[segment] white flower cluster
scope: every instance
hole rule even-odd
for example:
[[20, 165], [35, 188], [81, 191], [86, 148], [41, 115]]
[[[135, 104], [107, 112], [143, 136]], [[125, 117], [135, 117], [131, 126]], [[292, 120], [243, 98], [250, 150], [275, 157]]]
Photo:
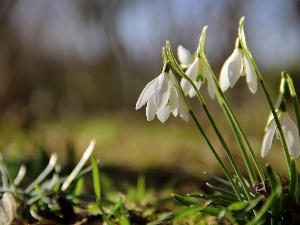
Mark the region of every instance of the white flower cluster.
[[[200, 52], [201, 42], [194, 58], [191, 53], [181, 45], [177, 48], [178, 61], [182, 70], [185, 70], [185, 75], [179, 83], [173, 73], [172, 68], [166, 69], [166, 64], [162, 73], [157, 77], [148, 83], [142, 92], [136, 104], [136, 110], [140, 108], [147, 103], [146, 112], [147, 120], [150, 121], [154, 119], [156, 115], [160, 121], [164, 123], [169, 117], [171, 113], [176, 117], [179, 114], [184, 121], [188, 122], [189, 118], [189, 107], [186, 103], [186, 96], [192, 97], [196, 96], [202, 84], [207, 80], [208, 86], [208, 92], [211, 98], [214, 99], [217, 91], [217, 84], [223, 92], [233, 87], [241, 76], [245, 76], [250, 92], [254, 94], [257, 92], [257, 74], [253, 64], [239, 42], [239, 37], [236, 42], [236, 46], [233, 52], [222, 66], [219, 78], [219, 82], [217, 82], [203, 57], [203, 48]], [[294, 123], [289, 117], [287, 112], [279, 112], [279, 117], [283, 131], [291, 156], [295, 158], [300, 155], [300, 142], [298, 129]], [[274, 118], [269, 125], [264, 137], [261, 154], [264, 158], [271, 147], [274, 134], [277, 128]]]

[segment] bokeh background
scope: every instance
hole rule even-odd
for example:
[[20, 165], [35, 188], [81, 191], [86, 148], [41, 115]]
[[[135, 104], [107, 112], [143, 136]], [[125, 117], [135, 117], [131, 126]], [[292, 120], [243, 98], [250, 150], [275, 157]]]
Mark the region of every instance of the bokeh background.
[[[191, 51], [195, 51], [202, 28], [208, 24], [206, 48], [211, 65], [217, 76], [223, 63], [233, 50], [239, 19], [245, 15], [245, 30], [249, 46], [258, 66], [267, 82], [271, 95], [275, 100], [281, 71], [286, 70], [290, 72], [298, 89], [300, 66], [299, 62], [300, 52], [300, 2], [296, 0], [285, 1], [279, 0], [228, 1], [218, 0], [207, 1], [203, 0], [172, 0], [167, 1], [149, 0], [72, 0], [67, 1], [53, 0], [36, 1], [32, 0], [0, 1], [0, 145], [9, 160], [31, 161], [39, 154], [36, 148], [44, 148], [48, 154], [58, 153], [62, 164], [78, 159], [92, 138], [97, 140], [95, 153], [103, 166], [119, 166], [143, 173], [146, 169], [155, 167], [176, 171], [199, 177], [204, 170], [217, 173], [221, 172], [208, 148], [191, 120], [188, 124], [178, 118], [170, 118], [164, 125], [156, 120], [147, 123], [144, 108], [138, 111], [134, 109], [137, 98], [146, 84], [162, 71], [161, 50], [167, 40], [171, 41], [174, 51], [180, 43]], [[255, 95], [250, 94], [245, 84], [245, 80], [241, 79], [233, 90], [226, 93], [258, 156], [264, 128], [269, 111], [261, 90]], [[220, 126], [225, 138], [235, 152], [237, 146], [217, 104], [206, 98], [210, 108]], [[201, 122], [222, 156], [222, 149], [203, 113], [195, 100], [191, 100]], [[277, 140], [273, 152], [264, 159], [273, 162], [279, 171], [285, 171], [284, 161], [281, 166], [274, 162], [283, 157]], [[206, 87], [201, 91], [206, 96]]]

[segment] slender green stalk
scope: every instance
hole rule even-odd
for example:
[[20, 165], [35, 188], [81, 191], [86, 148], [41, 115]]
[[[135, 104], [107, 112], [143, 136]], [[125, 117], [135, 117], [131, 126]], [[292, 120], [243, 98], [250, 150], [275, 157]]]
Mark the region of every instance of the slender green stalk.
[[243, 29], [244, 17], [240, 20], [239, 33], [239, 39], [240, 37], [242, 47], [246, 55], [250, 61], [257, 75], [259, 81], [261, 85], [266, 98], [269, 105], [276, 124], [280, 137], [282, 143], [285, 156], [289, 173], [290, 175], [291, 173], [290, 168], [291, 158], [289, 154], [287, 143], [285, 138], [281, 124], [275, 108], [273, 104], [270, 96], [265, 84], [262, 76], [247, 46]]
[[[199, 91], [197, 90], [197, 95], [200, 102], [211, 124], [223, 147], [231, 164], [233, 167], [239, 179], [248, 198], [249, 199], [251, 199], [251, 196], [247, 185], [241, 172], [232, 155], [224, 139], [216, 125], [206, 105], [206, 104]], [[193, 87], [197, 89], [196, 86], [194, 84]]]
[[216, 88], [216, 94], [217, 92], [219, 102], [221, 106], [226, 113], [226, 115], [232, 128], [236, 138], [240, 146], [242, 153], [247, 169], [249, 175], [252, 182], [257, 180], [255, 171], [250, 161], [248, 154], [247, 154], [243, 143], [240, 139], [240, 135], [241, 136], [246, 145], [249, 152], [255, 165], [262, 182], [265, 178], [263, 171], [261, 167], [247, 138], [247, 137], [244, 132], [234, 114], [219, 85], [219, 83], [207, 59], [205, 48], [205, 44], [206, 32], [207, 27], [204, 27], [203, 30], [201, 37], [199, 41], [199, 47], [198, 47], [200, 54], [214, 81]]
[[[239, 145], [242, 152], [243, 157], [245, 162], [246, 162], [246, 165], [251, 165], [250, 158], [249, 158], [244, 145], [242, 141], [243, 141], [237, 126], [232, 116], [229, 115], [231, 115], [230, 110], [227, 106], [228, 105], [224, 105], [223, 108], [225, 114], [230, 123], [231, 126], [236, 139], [237, 140]], [[252, 166], [247, 166], [248, 173], [252, 182], [257, 181], [257, 178], [254, 170]]]
[[209, 65], [208, 67], [211, 73], [217, 87], [216, 89], [216, 93], [218, 97], [218, 100], [220, 105], [224, 111], [227, 118], [233, 130], [233, 132], [237, 140], [241, 150], [251, 181], [257, 181], [257, 178], [253, 167], [250, 161], [249, 157], [247, 153], [244, 145], [241, 139], [242, 138], [245, 143], [255, 165], [261, 180], [264, 180], [264, 175], [261, 167], [247, 138], [232, 110], [223, 93], [220, 88], [215, 76]]
[[[204, 139], [207, 144], [211, 150], [226, 176], [230, 182], [239, 200], [242, 200], [242, 197], [238, 188], [232, 177], [232, 176], [224, 164], [213, 146], [203, 129], [193, 111], [192, 108], [189, 103], [177, 79], [175, 79], [176, 84], [175, 85], [184, 101], [186, 105], [191, 116], [196, 124], [197, 127]], [[180, 73], [177, 68], [177, 73]], [[173, 63], [171, 62], [170, 62], [171, 64]], [[247, 194], [246, 190], [245, 191]]]
[[197, 126], [198, 129], [208, 145], [222, 169], [232, 186], [239, 200], [242, 200], [242, 197], [238, 188], [232, 177], [232, 176], [229, 172], [219, 156], [218, 155], [215, 149], [209, 140], [209, 139], [205, 133], [199, 122], [196, 117], [192, 109], [190, 109], [189, 112]]
[[[247, 137], [240, 125], [228, 102], [220, 88], [219, 86], [218, 88], [218, 92], [220, 95], [223, 101], [222, 106], [227, 112], [230, 118], [234, 123], [239, 132], [243, 139], [243, 140], [246, 144], [247, 148], [249, 152], [253, 162], [256, 168], [262, 182], [265, 178], [265, 176], [261, 167], [260, 163], [259, 163], [257, 158]], [[248, 169], [250, 172], [251, 170], [252, 175], [251, 177], [256, 180], [256, 178], [254, 170], [250, 165]], [[247, 154], [244, 155], [248, 156]]]
[[[233, 168], [239, 179], [248, 198], [248, 199], [252, 199], [247, 185], [242, 174], [235, 161], [225, 141], [215, 123], [210, 113], [202, 96], [195, 85], [191, 80], [191, 79], [184, 74], [174, 63], [170, 62], [172, 65], [173, 63], [173, 68], [177, 70], [175, 71], [178, 73], [190, 82], [195, 90], [196, 90], [197, 96], [200, 102], [200, 103], [204, 110], [209, 120], [212, 125], [214, 130], [220, 141], [220, 142], [225, 150], [226, 153]], [[201, 127], [199, 123], [198, 121], [198, 123], [194, 120], [197, 124], [198, 128], [204, 137], [207, 143], [207, 141], [209, 141], [207, 137]], [[185, 101], [188, 105], [190, 110], [190, 112], [192, 112], [191, 107], [190, 107], [186, 98], [181, 88], [180, 89], [181, 95], [184, 96]], [[214, 151], [211, 144], [211, 146], [210, 147], [214, 154]], [[217, 158], [218, 161], [221, 166], [219, 160], [221, 160]], [[194, 118], [192, 114], [193, 120]]]

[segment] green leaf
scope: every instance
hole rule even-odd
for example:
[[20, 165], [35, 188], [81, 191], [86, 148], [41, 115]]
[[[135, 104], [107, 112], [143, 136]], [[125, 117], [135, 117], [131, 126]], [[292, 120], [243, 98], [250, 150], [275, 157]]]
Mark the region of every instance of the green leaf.
[[272, 169], [270, 165], [267, 165], [267, 170], [268, 178], [269, 178], [272, 191], [272, 194], [268, 201], [266, 201], [261, 211], [261, 218], [263, 218], [265, 213], [270, 209], [267, 208], [269, 202], [269, 208], [271, 208], [271, 212], [272, 216], [271, 220], [271, 224], [277, 224], [277, 223], [279, 219], [282, 208], [282, 198], [283, 200], [282, 191], [282, 187], [281, 183], [276, 175]]
[[[200, 211], [203, 213], [213, 216], [219, 216], [221, 212], [223, 209], [215, 207], [202, 205], [199, 203], [180, 196], [175, 194], [172, 195], [175, 200], [185, 206], [190, 208], [194, 208], [198, 205], [202, 206], [199, 208], [197, 208], [200, 213]], [[226, 211], [225, 216], [229, 221], [234, 222], [235, 220], [231, 213], [228, 211]], [[215, 196], [211, 195], [212, 198], [217, 197], [217, 195]], [[167, 216], [171, 216], [173, 218], [174, 215], [172, 214]], [[197, 196], [192, 194], [188, 196]], [[183, 211], [188, 213], [191, 211]], [[199, 196], [201, 195], [197, 195]], [[181, 216], [181, 213], [180, 214]]]
[[295, 161], [294, 159], [291, 159], [290, 168], [290, 173], [291, 171], [290, 178], [289, 190], [289, 194], [291, 197], [295, 197], [295, 199], [298, 199], [298, 189], [297, 191], [298, 183], [298, 173]]
[[200, 198], [208, 200], [212, 200], [214, 202], [218, 204], [224, 205], [226, 206], [236, 201], [236, 199], [223, 195], [218, 194], [216, 195], [206, 195], [192, 194], [187, 195], [194, 198]]
[[156, 221], [149, 223], [149, 225], [155, 225], [162, 224], [162, 223], [176, 219], [179, 219], [188, 217], [194, 215], [202, 210], [205, 206], [201, 205], [197, 205], [199, 206], [194, 206], [187, 208], [181, 209], [177, 211], [169, 213], [163, 216], [163, 217]]
[[238, 199], [235, 193], [228, 191], [212, 185], [208, 183], [206, 183], [207, 186], [216, 191], [222, 194], [223, 195], [225, 195], [232, 198], [236, 200], [238, 200]]
[[176, 201], [185, 206], [189, 207], [195, 205], [199, 205], [199, 203], [188, 199], [183, 197], [176, 194], [172, 194], [172, 196]]
[[140, 203], [145, 199], [146, 188], [145, 185], [146, 187], [145, 181], [145, 177], [143, 176], [139, 176], [137, 182], [136, 197], [137, 202]]
[[83, 177], [79, 178], [76, 182], [76, 185], [73, 192], [73, 195], [78, 196], [81, 194], [83, 188], [84, 182], [84, 178]]
[[251, 199], [249, 206], [243, 211], [247, 212], [251, 210], [255, 207], [256, 207], [256, 205], [265, 197], [261, 195], [256, 198], [252, 200]]
[[240, 202], [235, 202], [231, 204], [227, 207], [227, 210], [231, 211], [235, 211], [244, 210], [249, 206], [250, 202], [251, 201], [238, 201]]
[[209, 177], [220, 182], [221, 183], [227, 186], [228, 186], [232, 187], [231, 183], [228, 181], [223, 179], [208, 172], [204, 172], [204, 174], [208, 175]]
[[264, 224], [267, 218], [266, 217], [266, 213], [267, 215], [268, 211], [272, 205], [276, 202], [282, 193], [282, 191], [280, 187], [278, 185], [277, 187], [267, 200], [266, 200], [264, 204], [258, 213], [253, 219], [253, 220], [248, 223], [247, 225], [253, 225]]
[[93, 179], [93, 184], [94, 190], [96, 197], [97, 201], [100, 201], [101, 199], [101, 190], [100, 179], [100, 175], [98, 165], [96, 158], [92, 155], [91, 158], [92, 173]]
[[111, 210], [110, 214], [106, 217], [110, 218], [112, 216], [110, 215], [115, 215], [119, 213], [119, 212], [116, 211], [122, 206], [122, 205], [124, 201], [124, 196], [122, 195], [120, 195], [118, 201], [116, 202]]

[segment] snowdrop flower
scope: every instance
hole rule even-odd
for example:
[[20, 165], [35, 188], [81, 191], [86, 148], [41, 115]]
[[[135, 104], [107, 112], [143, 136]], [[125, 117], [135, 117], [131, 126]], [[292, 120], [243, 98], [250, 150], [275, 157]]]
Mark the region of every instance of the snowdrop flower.
[[[255, 70], [252, 65], [250, 61], [242, 49], [236, 46], [236, 47], [233, 52], [225, 62], [222, 67], [219, 80], [220, 86], [223, 92], [225, 92], [229, 87], [233, 87], [240, 77], [246, 75], [246, 81], [248, 85], [249, 89], [253, 94], [256, 93], [257, 89], [257, 76]], [[237, 39], [237, 44], [239, 41], [239, 39]]]
[[187, 106], [185, 104], [183, 98], [177, 89], [175, 83], [176, 85], [175, 77], [171, 70], [168, 72], [164, 71], [156, 78], [149, 82], [143, 90], [136, 104], [136, 110], [140, 108], [147, 103], [146, 112], [147, 120], [150, 121], [154, 119], [156, 114], [158, 118], [163, 124], [169, 117], [171, 112], [175, 117], [180, 113], [181, 118], [187, 122], [188, 122], [189, 118]]
[[[202, 58], [198, 56], [192, 62], [192, 57], [190, 52], [186, 49], [180, 45], [177, 50], [178, 54], [178, 58], [181, 64], [181, 65], [188, 66], [188, 67], [185, 73], [194, 83], [198, 90], [200, 89], [202, 83], [204, 83], [206, 77], [208, 84], [208, 91], [211, 98], [214, 99], [215, 95], [215, 85], [212, 76]], [[191, 98], [195, 96], [196, 92], [192, 85], [188, 80], [183, 78], [181, 81], [181, 85], [185, 95], [189, 95]]]
[[[297, 158], [299, 156], [300, 152], [300, 147], [299, 132], [296, 126], [289, 116], [287, 111], [283, 111], [279, 113], [279, 119], [282, 126], [283, 131], [288, 147], [290, 154], [293, 158]], [[274, 118], [269, 124], [263, 140], [262, 149], [261, 154], [264, 158], [269, 151], [271, 147], [273, 138], [277, 127]]]

